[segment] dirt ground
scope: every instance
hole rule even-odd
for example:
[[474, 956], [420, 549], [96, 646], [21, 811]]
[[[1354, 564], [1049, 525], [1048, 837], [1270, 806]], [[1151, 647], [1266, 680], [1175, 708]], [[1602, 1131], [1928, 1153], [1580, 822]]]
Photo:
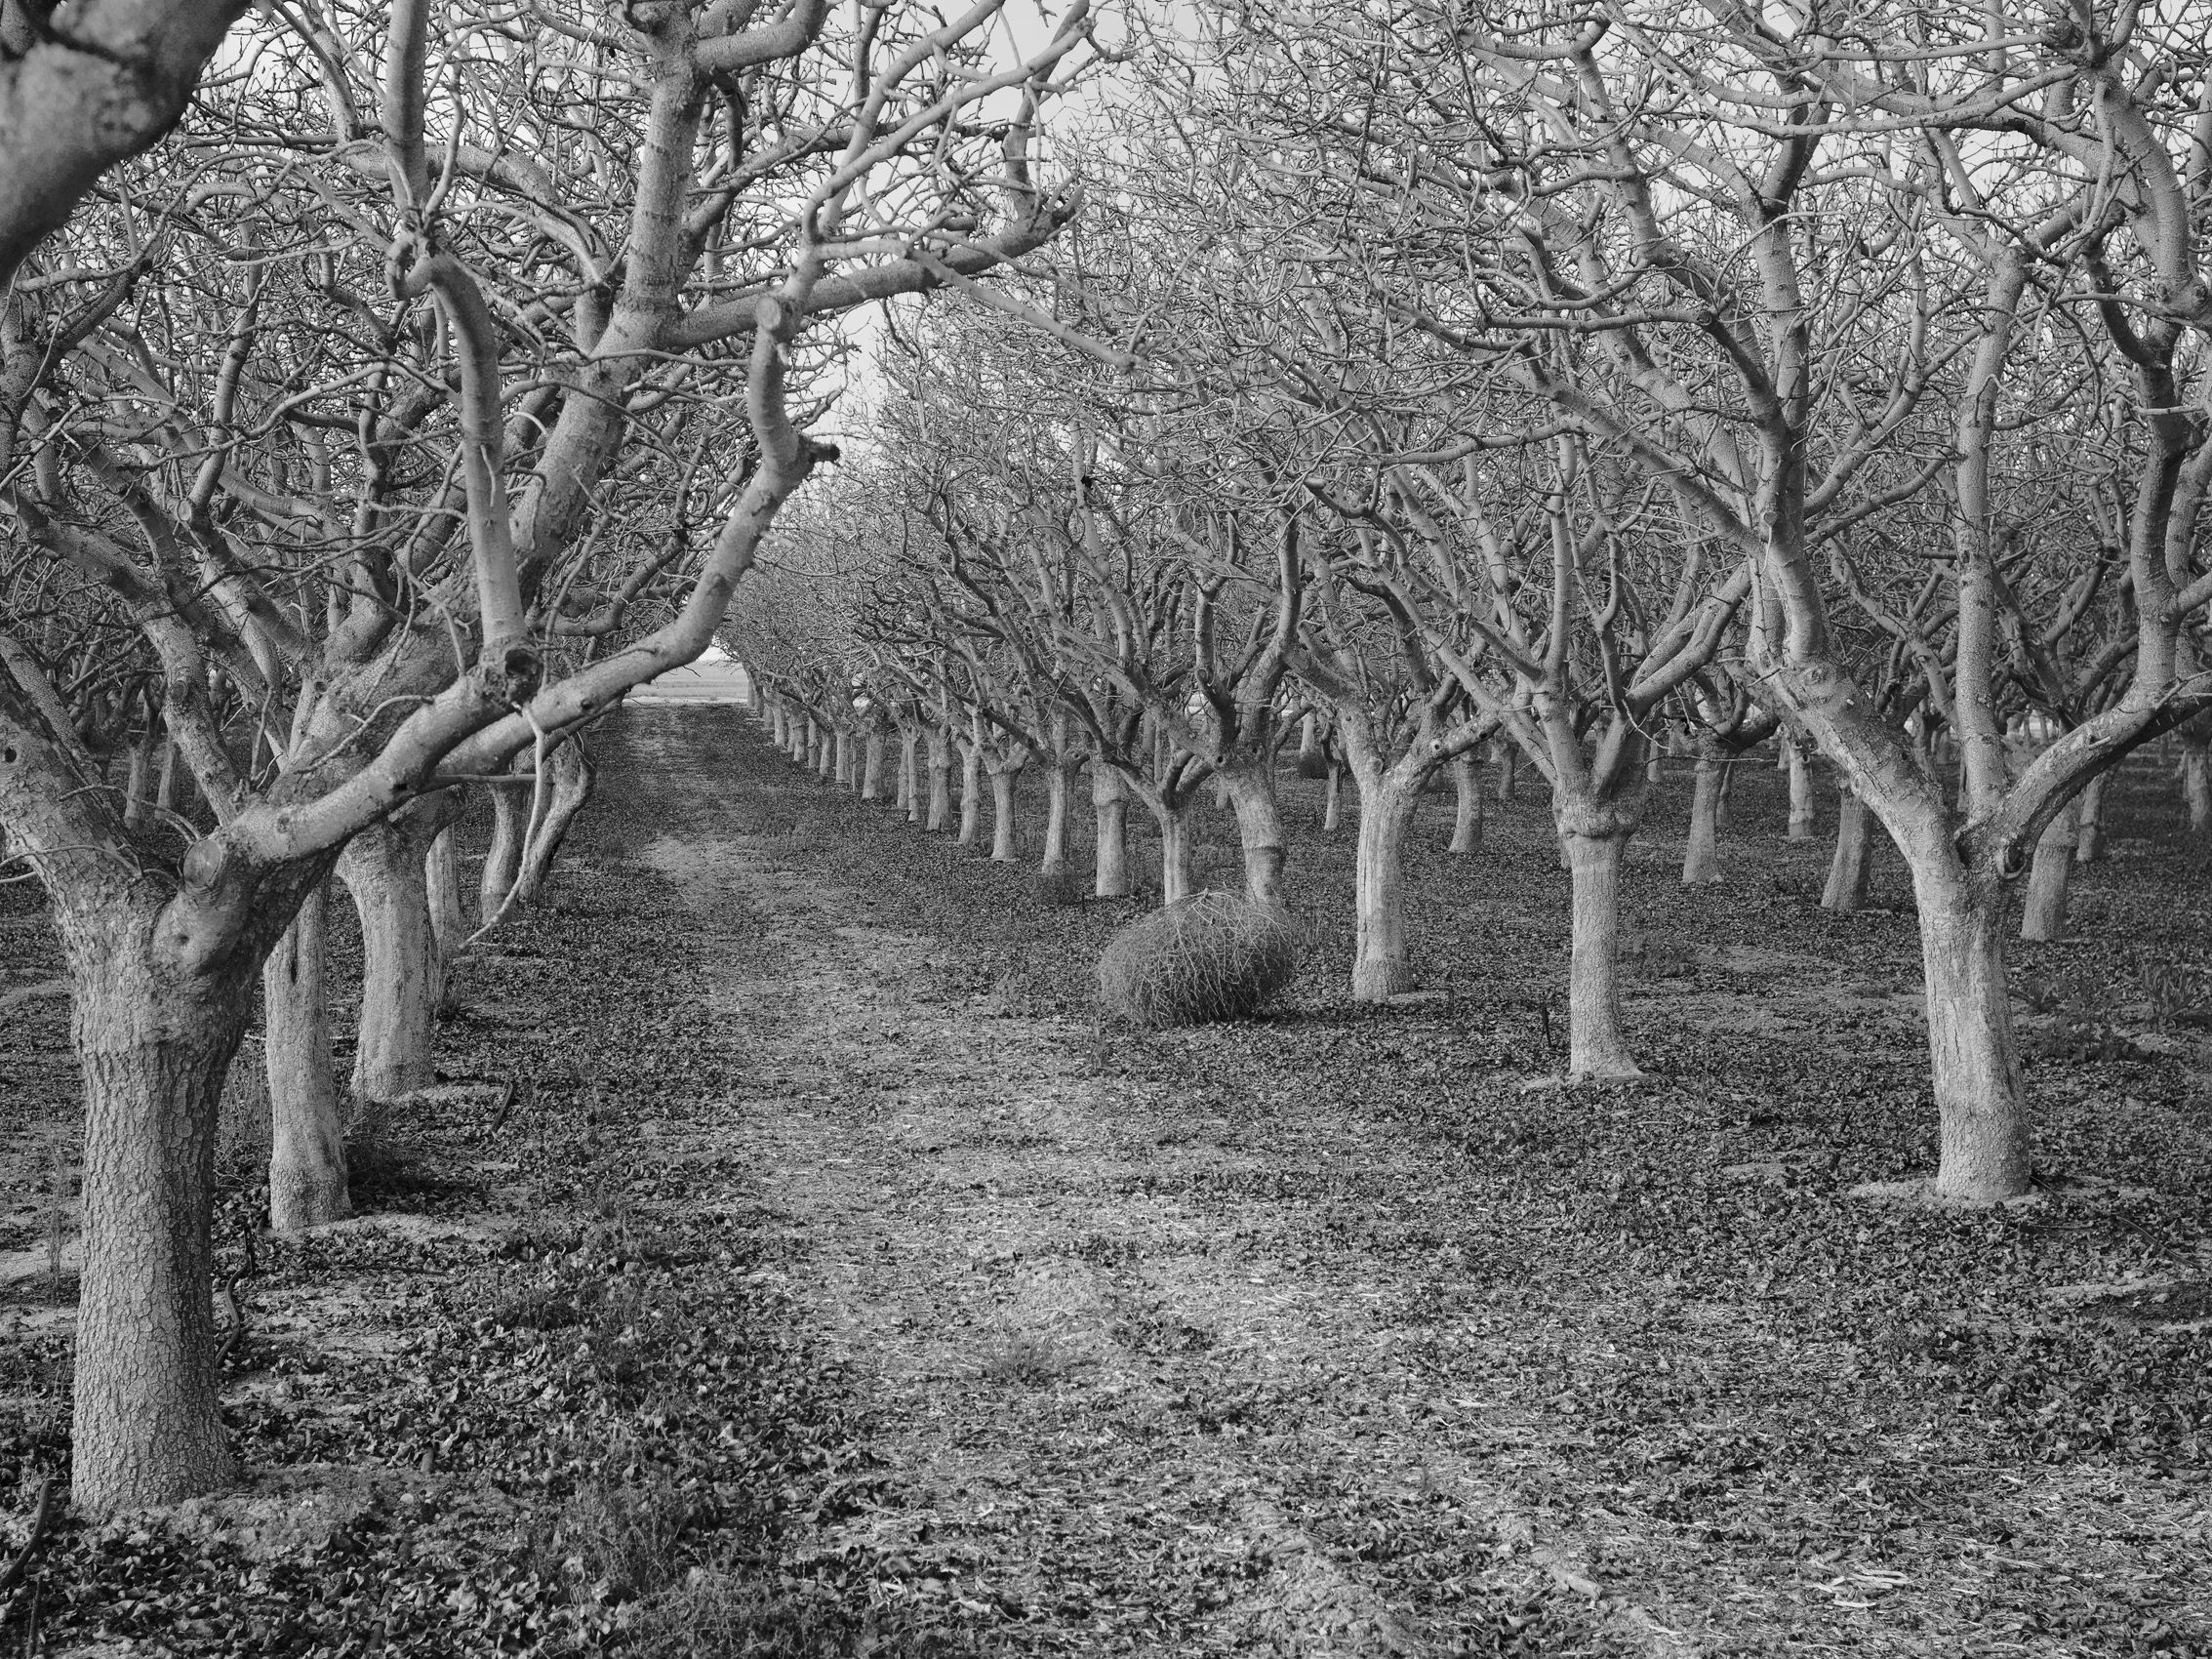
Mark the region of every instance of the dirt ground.
[[[466, 966], [443, 1039], [448, 1082], [359, 1136], [360, 1219], [254, 1252], [225, 1396], [250, 1478], [239, 1493], [172, 1517], [62, 1529], [0, 1611], [0, 1648], [56, 1654], [473, 1652], [1478, 1655], [2212, 1655], [2208, 1241], [2203, 891], [2146, 764], [2111, 863], [2085, 876], [2085, 943], [2020, 952], [2046, 1194], [1999, 1212], [1943, 1212], [1864, 1194], [1924, 1170], [1930, 1137], [1909, 906], [1892, 863], [1874, 913], [1837, 919], [1814, 907], [1825, 847], [1783, 844], [1776, 779], [1743, 775], [1725, 890], [1679, 887], [1680, 824], [1658, 812], [1631, 870], [1631, 1036], [1653, 1076], [1622, 1087], [1563, 1089], [1554, 1045], [1565, 891], [1535, 791], [1493, 810], [1480, 854], [1416, 857], [1421, 974], [1442, 998], [1374, 1011], [1345, 1002], [1350, 840], [1318, 833], [1313, 785], [1290, 785], [1294, 884], [1309, 963], [1283, 1012], [1262, 1022], [1147, 1035], [1099, 1025], [1087, 966], [1137, 904], [1077, 904], [789, 769], [731, 709], [630, 710], [602, 747], [603, 786], [552, 902]], [[65, 1463], [70, 1139], [64, 1005], [44, 995], [0, 1012], [0, 1506]], [[253, 1093], [227, 1103], [223, 1263], [239, 1273], [257, 1209]], [[0, 910], [11, 987], [52, 975], [51, 941], [17, 888]], [[1233, 829], [1223, 811], [1208, 860], [1228, 874]]]

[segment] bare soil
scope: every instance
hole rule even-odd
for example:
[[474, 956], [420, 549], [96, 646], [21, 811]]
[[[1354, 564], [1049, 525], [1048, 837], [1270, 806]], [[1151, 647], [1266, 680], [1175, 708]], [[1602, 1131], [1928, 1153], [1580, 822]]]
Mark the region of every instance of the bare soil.
[[[2203, 949], [2202, 895], [2148, 767], [2118, 791], [2114, 862], [2085, 876], [2090, 942], [2019, 952], [2048, 1192], [2035, 1206], [1966, 1214], [1853, 1196], [1925, 1173], [1928, 1121], [1909, 903], [1892, 862], [1876, 914], [1836, 919], [1814, 907], [1826, 847], [1784, 844], [1778, 780], [1742, 778], [1724, 889], [1679, 889], [1680, 825], [1657, 818], [1630, 875], [1631, 1036], [1653, 1076], [1619, 1088], [1557, 1087], [1565, 903], [1541, 798], [1492, 808], [1481, 853], [1416, 855], [1421, 971], [1442, 999], [1373, 1011], [1347, 1005], [1349, 835], [1317, 832], [1318, 785], [1288, 788], [1307, 972], [1271, 1019], [1157, 1034], [1103, 1028], [1090, 1011], [1087, 964], [1138, 904], [1059, 906], [1019, 867], [995, 866], [790, 769], [726, 708], [630, 711], [601, 752], [605, 780], [552, 902], [468, 966], [444, 1044], [452, 1084], [386, 1124], [361, 1216], [298, 1246], [260, 1240], [226, 1389], [249, 1483], [182, 1515], [66, 1528], [37, 1558], [37, 1630], [19, 1592], [0, 1634], [49, 1653], [1925, 1654], [2212, 1654], [2206, 1094], [2202, 1032], [2187, 1021]], [[41, 1193], [72, 1089], [60, 1004], [35, 998], [2, 1018], [1, 1241], [0, 1505], [65, 1462], [67, 1281], [42, 1274], [47, 1238], [68, 1236], [67, 1193]], [[259, 1204], [250, 1093], [233, 1103], [221, 1235], [235, 1273]], [[53, 971], [35, 910], [0, 910], [16, 985]], [[1233, 821], [1221, 812], [1208, 862], [1232, 875]]]

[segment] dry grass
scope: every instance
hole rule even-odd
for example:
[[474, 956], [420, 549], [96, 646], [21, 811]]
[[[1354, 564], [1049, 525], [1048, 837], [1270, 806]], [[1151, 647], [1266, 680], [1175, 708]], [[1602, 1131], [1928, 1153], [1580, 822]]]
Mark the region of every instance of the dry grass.
[[1157, 1027], [1241, 1017], [1255, 1012], [1290, 984], [1296, 974], [1298, 951], [1294, 928], [1281, 914], [1227, 892], [1205, 891], [1178, 904], [1150, 913], [1118, 932], [1107, 944], [1098, 967], [1100, 1001], [1106, 1012], [1139, 1026]]

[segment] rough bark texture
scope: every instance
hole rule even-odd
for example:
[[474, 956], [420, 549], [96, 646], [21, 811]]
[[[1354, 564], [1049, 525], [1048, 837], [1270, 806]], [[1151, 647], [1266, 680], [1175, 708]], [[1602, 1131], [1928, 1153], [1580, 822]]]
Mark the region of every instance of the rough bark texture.
[[990, 857], [995, 862], [1016, 862], [1018, 858], [1016, 815], [1016, 790], [1019, 775], [1017, 771], [992, 769], [989, 779], [993, 807], [993, 831]]
[[1703, 754], [1695, 761], [1692, 807], [1682, 873], [1683, 884], [1693, 886], [1717, 884], [1722, 879], [1718, 857], [1719, 818], [1724, 773], [1723, 762]]
[[1277, 909], [1282, 905], [1282, 881], [1286, 859], [1285, 840], [1270, 768], [1262, 764], [1222, 777], [1237, 818], [1248, 898], [1254, 903]]
[[157, 958], [153, 909], [116, 907], [111, 913], [58, 916], [69, 954], [74, 1004], [72, 1034], [86, 1094], [82, 1223], [85, 1254], [75, 1357], [72, 1501], [85, 1514], [167, 1504], [224, 1485], [233, 1472], [218, 1398], [211, 1227], [218, 1097], [248, 1018], [251, 969], [190, 976]]
[[1482, 844], [1483, 813], [1481, 794], [1473, 758], [1463, 753], [1452, 762], [1452, 773], [1456, 794], [1456, 806], [1453, 834], [1447, 850], [1450, 854], [1463, 855], [1476, 852]]
[[1407, 953], [1404, 897], [1403, 847], [1418, 799], [1416, 789], [1385, 783], [1363, 791], [1358, 825], [1355, 870], [1355, 955], [1352, 970], [1352, 996], [1355, 1001], [1378, 1002], [1414, 989], [1414, 979]]
[[324, 978], [327, 887], [318, 887], [302, 904], [291, 927], [262, 967], [265, 1059], [271, 1113], [272, 1148], [268, 1174], [270, 1223], [275, 1231], [288, 1234], [346, 1216], [350, 1207]]
[[1855, 912], [1865, 905], [1870, 882], [1873, 815], [1863, 800], [1846, 787], [1841, 795], [1834, 850], [1821, 904], [1826, 909], [1841, 913]]
[[870, 729], [865, 738], [861, 796], [865, 802], [876, 802], [882, 799], [882, 781], [886, 748], [884, 735], [878, 730]]
[[2079, 800], [2078, 823], [2075, 849], [2075, 861], [2081, 864], [2101, 863], [2107, 856], [2105, 822], [2108, 785], [2112, 774], [2105, 771], [2094, 777], [2085, 787]]
[[1120, 772], [1102, 762], [1091, 767], [1095, 831], [1094, 841], [1095, 892], [1099, 898], [1118, 898], [1130, 895], [1132, 884], [1127, 838], [1128, 785]]
[[1935, 1190], [1941, 1196], [1981, 1203], [2018, 1195], [2031, 1186], [2031, 1169], [2024, 1082], [2006, 981], [2002, 889], [1971, 883], [1932, 859], [1910, 861], [1918, 908], [1934, 1086], [1940, 1124], [1941, 1153]]
[[1155, 817], [1161, 839], [1161, 888], [1163, 905], [1177, 904], [1189, 897], [1195, 889], [1191, 870], [1191, 844], [1186, 812], [1156, 812]]
[[2039, 839], [2032, 858], [2024, 907], [2022, 939], [2032, 942], [2055, 942], [2066, 937], [2069, 890], [2076, 844], [2078, 801], [2062, 808]]
[[982, 781], [983, 761], [979, 748], [971, 747], [964, 751], [961, 770], [962, 788], [959, 828], [955, 842], [961, 845], [975, 845], [980, 836], [982, 797], [984, 792]]
[[1565, 838], [1572, 873], [1572, 933], [1569, 992], [1570, 1071], [1577, 1076], [1600, 1079], [1639, 1076], [1621, 1030], [1619, 1006], [1619, 879], [1628, 833], [1587, 834], [1570, 832]]
[[1057, 762], [1046, 766], [1047, 817], [1039, 870], [1049, 872], [1066, 869], [1068, 803], [1072, 770]]
[[1785, 741], [1783, 748], [1789, 774], [1790, 807], [1786, 839], [1796, 841], [1813, 839], [1816, 834], [1816, 818], [1811, 767], [1803, 748], [1795, 743]]
[[389, 1100], [429, 1086], [433, 1081], [434, 1028], [442, 978], [430, 912], [425, 856], [435, 832], [403, 818], [365, 830], [342, 853], [338, 868], [361, 919], [364, 958], [363, 996], [352, 1086], [357, 1100]]

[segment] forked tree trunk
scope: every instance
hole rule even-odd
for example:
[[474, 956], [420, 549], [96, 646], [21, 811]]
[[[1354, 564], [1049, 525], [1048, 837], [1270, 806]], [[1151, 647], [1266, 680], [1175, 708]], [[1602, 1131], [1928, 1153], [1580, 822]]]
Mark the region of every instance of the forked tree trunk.
[[1572, 934], [1569, 991], [1570, 1072], [1579, 1076], [1603, 1080], [1640, 1076], [1621, 1030], [1619, 1002], [1619, 882], [1628, 832], [1603, 835], [1568, 834], [1565, 838], [1572, 873]]
[[1342, 786], [1344, 768], [1339, 764], [1333, 762], [1329, 765], [1322, 822], [1321, 827], [1325, 832], [1333, 832], [1340, 827], [1341, 817]]
[[2030, 1142], [2025, 1108], [2025, 1087], [2006, 980], [2003, 889], [1974, 884], [1957, 871], [1947, 847], [1923, 859], [1910, 859], [1918, 908], [1935, 1099], [1939, 1113], [1941, 1149], [1935, 1191], [1943, 1197], [1988, 1202], [2020, 1194], [2031, 1185]]
[[155, 908], [118, 906], [99, 913], [57, 914], [68, 956], [73, 1002], [72, 1042], [85, 1083], [83, 1265], [75, 1345], [72, 1477], [73, 1505], [87, 1515], [172, 1503], [223, 1486], [234, 1470], [219, 1410], [211, 1233], [218, 1099], [249, 1015], [254, 957], [249, 953], [209, 975], [188, 975], [156, 956]]
[[886, 747], [884, 735], [878, 729], [870, 728], [865, 738], [861, 798], [865, 802], [876, 802], [882, 798], [882, 780]]
[[1020, 769], [990, 769], [989, 779], [993, 807], [993, 831], [990, 858], [995, 862], [1016, 862], [1018, 858], [1016, 827], [1016, 795]]
[[1095, 830], [1094, 840], [1095, 895], [1103, 899], [1127, 897], [1132, 887], [1127, 839], [1127, 815], [1129, 792], [1126, 779], [1115, 768], [1096, 760], [1091, 769]]
[[975, 845], [980, 838], [982, 798], [984, 791], [982, 781], [983, 761], [980, 746], [964, 747], [961, 769], [962, 790], [959, 828], [955, 843], [966, 846]]
[[1823, 908], [1840, 913], [1853, 913], [1864, 907], [1870, 890], [1874, 816], [1860, 796], [1846, 786], [1841, 792], [1834, 850], [1821, 904]]
[[1481, 847], [1483, 832], [1483, 812], [1481, 795], [1473, 758], [1464, 752], [1452, 761], [1452, 772], [1456, 793], [1456, 808], [1453, 834], [1447, 850], [1450, 854], [1461, 855], [1473, 853]]
[[1254, 903], [1275, 909], [1283, 905], [1282, 882], [1286, 860], [1285, 839], [1270, 768], [1263, 762], [1222, 777], [1237, 818], [1247, 896]]
[[337, 867], [360, 915], [364, 957], [362, 1001], [352, 1080], [353, 1095], [360, 1101], [387, 1101], [428, 1087], [434, 1080], [434, 1031], [443, 977], [430, 915], [426, 859], [429, 843], [442, 824], [425, 828], [410, 814], [364, 830], [342, 853]]
[[1387, 780], [1362, 789], [1355, 859], [1355, 954], [1351, 978], [1351, 995], [1358, 1002], [1380, 1002], [1412, 990], [1415, 982], [1407, 955], [1403, 863], [1403, 848], [1418, 799], [1417, 789]]
[[1816, 838], [1816, 818], [1811, 767], [1802, 746], [1787, 740], [1783, 745], [1789, 776], [1790, 807], [1786, 838], [1793, 842]]
[[1724, 763], [1708, 755], [1700, 755], [1695, 762], [1690, 823], [1681, 879], [1686, 886], [1715, 885], [1722, 880], [1717, 850]]
[[318, 886], [303, 902], [292, 925], [262, 967], [265, 1064], [271, 1113], [272, 1147], [268, 1173], [270, 1224], [277, 1233], [289, 1234], [347, 1216], [350, 1206], [324, 975], [327, 886]]
[[2085, 787], [2079, 799], [2078, 826], [2074, 857], [2078, 864], [2102, 863], [2106, 856], [2105, 819], [2107, 802], [2107, 789], [2112, 774], [2107, 771], [2098, 773]]
[[2021, 937], [2028, 942], [2056, 942], [2066, 938], [2069, 890], [2077, 838], [2077, 801], [2063, 806], [2039, 839], [2031, 861], [2025, 901]]

